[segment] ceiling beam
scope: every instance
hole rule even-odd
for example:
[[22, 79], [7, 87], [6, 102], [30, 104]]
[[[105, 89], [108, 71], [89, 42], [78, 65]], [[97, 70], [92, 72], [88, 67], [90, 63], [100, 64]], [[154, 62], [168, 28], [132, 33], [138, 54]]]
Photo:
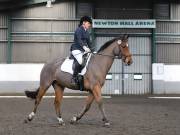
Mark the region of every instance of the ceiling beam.
[[16, 1], [16, 2], [12, 0], [7, 0], [9, 1], [4, 2], [6, 1], [0, 1], [0, 10], [7, 10], [21, 7], [25, 6], [38, 4], [42, 3], [46, 3], [48, 1], [46, 0], [20, 0]]
[[20, 5], [24, 6], [27, 5], [31, 5], [35, 4], [44, 3], [48, 1], [46, 0], [24, 0]]

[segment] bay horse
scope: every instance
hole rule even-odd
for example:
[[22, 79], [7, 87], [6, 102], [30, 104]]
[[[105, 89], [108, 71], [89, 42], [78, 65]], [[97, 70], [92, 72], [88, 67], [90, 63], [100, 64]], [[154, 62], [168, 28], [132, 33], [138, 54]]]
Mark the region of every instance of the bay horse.
[[[88, 91], [89, 93], [86, 99], [86, 103], [81, 113], [80, 113], [76, 116], [75, 116], [71, 119], [71, 123], [74, 123], [81, 119], [84, 114], [89, 110], [91, 105], [94, 99], [97, 103], [99, 108], [102, 115], [102, 119], [103, 123], [105, 126], [109, 126], [110, 124], [109, 120], [107, 118], [104, 110], [102, 98], [101, 93], [101, 89], [103, 85], [105, 82], [106, 76], [112, 65], [115, 58], [120, 58], [125, 64], [130, 65], [132, 62], [132, 56], [129, 50], [128, 43], [128, 35], [124, 35], [122, 36], [117, 38], [117, 37], [107, 42], [99, 49], [97, 53], [93, 54], [89, 61], [87, 69], [87, 71], [84, 76], [84, 91]], [[61, 116], [61, 102], [63, 98], [64, 87], [77, 90], [78, 86], [74, 83], [72, 83], [72, 75], [68, 73], [62, 72], [60, 68], [64, 60], [65, 59], [58, 59], [54, 60], [44, 65], [44, 66], [41, 71], [40, 80], [40, 84], [39, 88], [35, 91], [27, 91], [25, 92], [26, 96], [35, 99], [35, 105], [32, 112], [30, 113], [25, 121], [27, 122], [32, 120], [34, 117], [37, 110], [37, 108], [43, 96], [46, 92], [48, 88], [52, 85], [55, 91], [55, 98], [54, 102], [58, 123], [61, 125], [65, 125], [65, 124]]]

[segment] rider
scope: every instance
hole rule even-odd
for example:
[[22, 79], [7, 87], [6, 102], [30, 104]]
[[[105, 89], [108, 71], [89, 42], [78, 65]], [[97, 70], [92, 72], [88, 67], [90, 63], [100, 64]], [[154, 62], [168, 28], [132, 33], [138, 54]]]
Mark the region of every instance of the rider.
[[71, 46], [71, 52], [74, 57], [77, 61], [76, 62], [74, 71], [73, 75], [73, 79], [74, 79], [76, 83], [79, 83], [77, 77], [78, 73], [81, 72], [83, 61], [83, 56], [84, 52], [91, 52], [90, 45], [91, 44], [90, 41], [90, 35], [88, 31], [89, 27], [90, 28], [92, 24], [92, 19], [88, 16], [84, 16], [80, 19], [80, 23], [79, 26], [76, 30], [74, 36], [74, 42]]

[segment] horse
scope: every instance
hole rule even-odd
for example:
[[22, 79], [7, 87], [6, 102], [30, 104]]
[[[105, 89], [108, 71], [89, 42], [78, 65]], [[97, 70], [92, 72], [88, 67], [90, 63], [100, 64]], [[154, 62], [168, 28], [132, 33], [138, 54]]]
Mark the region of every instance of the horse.
[[[101, 113], [102, 117], [103, 124], [108, 127], [110, 124], [109, 120], [108, 120], [104, 110], [102, 98], [101, 89], [105, 82], [106, 76], [111, 67], [115, 58], [123, 59], [121, 60], [127, 65], [131, 65], [132, 63], [132, 56], [129, 50], [128, 43], [128, 35], [122, 35], [124, 36], [117, 37], [107, 42], [102, 46], [100, 48], [97, 52], [98, 53], [93, 53], [90, 59], [88, 64], [86, 73], [84, 75], [84, 91], [88, 91], [88, 95], [86, 99], [86, 103], [82, 111], [77, 116], [73, 116], [73, 117], [70, 122], [71, 124], [75, 123], [80, 120], [83, 116], [90, 108], [93, 101], [95, 100]], [[64, 72], [60, 69], [61, 65], [65, 59], [61, 59], [59, 58], [45, 64], [41, 71], [40, 78], [40, 84], [39, 88], [35, 91], [27, 91], [25, 92], [26, 96], [30, 98], [35, 99], [35, 104], [33, 110], [28, 116], [25, 120], [27, 122], [32, 121], [37, 111], [37, 108], [43, 96], [46, 92], [48, 88], [52, 85], [55, 91], [55, 95], [54, 104], [58, 122], [61, 125], [65, 125], [65, 123], [62, 118], [61, 115], [61, 102], [63, 98], [63, 93], [65, 88], [69, 88], [71, 89], [78, 90], [78, 85], [72, 82], [72, 75], [68, 73]]]

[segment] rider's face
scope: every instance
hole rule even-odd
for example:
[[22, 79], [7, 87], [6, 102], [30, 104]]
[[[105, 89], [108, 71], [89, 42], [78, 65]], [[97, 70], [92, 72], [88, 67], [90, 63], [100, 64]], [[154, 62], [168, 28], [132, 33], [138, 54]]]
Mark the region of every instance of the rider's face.
[[89, 21], [85, 21], [84, 20], [83, 25], [85, 29], [89, 29], [91, 27], [91, 23], [87, 22]]

